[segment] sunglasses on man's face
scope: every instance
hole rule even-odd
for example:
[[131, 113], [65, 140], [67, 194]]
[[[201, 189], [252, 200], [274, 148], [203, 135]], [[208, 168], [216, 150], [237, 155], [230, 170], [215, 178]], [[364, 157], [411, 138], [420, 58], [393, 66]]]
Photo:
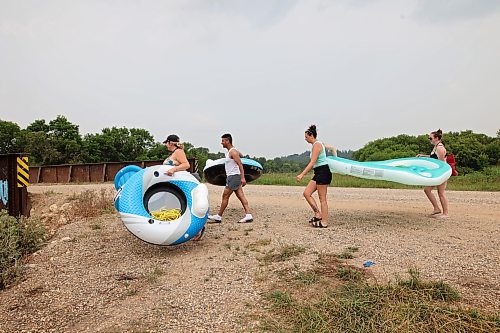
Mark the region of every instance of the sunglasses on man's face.
[[433, 140], [433, 137], [428, 137], [429, 140]]

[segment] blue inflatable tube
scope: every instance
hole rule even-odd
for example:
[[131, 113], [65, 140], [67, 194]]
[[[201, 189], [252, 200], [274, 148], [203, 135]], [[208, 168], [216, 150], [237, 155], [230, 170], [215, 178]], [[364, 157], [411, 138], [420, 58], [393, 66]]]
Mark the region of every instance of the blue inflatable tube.
[[[114, 201], [115, 206], [125, 227], [134, 235], [146, 242], [158, 245], [175, 245], [188, 241], [198, 233], [204, 226], [207, 220], [209, 207], [208, 192], [206, 185], [200, 183], [196, 178], [186, 171], [179, 171], [170, 176], [165, 173], [173, 166], [159, 165], [143, 169], [136, 166], [128, 166], [120, 170], [115, 176], [114, 183], [117, 190]], [[161, 209], [161, 208], [172, 209], [176, 208], [181, 210], [181, 217], [172, 221], [155, 220], [150, 213]]]

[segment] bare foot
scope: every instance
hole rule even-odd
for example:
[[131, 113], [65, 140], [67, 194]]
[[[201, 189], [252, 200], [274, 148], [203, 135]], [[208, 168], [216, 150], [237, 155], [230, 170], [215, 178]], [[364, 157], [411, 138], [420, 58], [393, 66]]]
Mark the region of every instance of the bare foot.
[[437, 214], [433, 216], [434, 218], [439, 219], [447, 219], [449, 216], [446, 214], [447, 215], [443, 214]]
[[198, 241], [202, 240], [202, 239], [204, 235], [205, 229], [205, 225], [196, 236], [195, 234], [195, 236], [191, 239], [194, 241]]

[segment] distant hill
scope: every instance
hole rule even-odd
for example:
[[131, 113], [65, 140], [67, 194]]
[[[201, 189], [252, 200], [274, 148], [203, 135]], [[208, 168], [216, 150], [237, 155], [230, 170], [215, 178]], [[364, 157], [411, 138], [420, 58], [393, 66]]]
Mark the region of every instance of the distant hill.
[[[300, 154], [294, 154], [277, 158], [278, 160], [289, 162], [305, 163], [306, 165], [309, 161], [310, 157], [310, 151], [306, 151]], [[350, 150], [337, 150], [337, 153], [338, 157], [346, 158], [349, 159], [353, 159], [353, 155], [354, 151]], [[327, 149], [327, 156], [331, 156], [331, 154]]]

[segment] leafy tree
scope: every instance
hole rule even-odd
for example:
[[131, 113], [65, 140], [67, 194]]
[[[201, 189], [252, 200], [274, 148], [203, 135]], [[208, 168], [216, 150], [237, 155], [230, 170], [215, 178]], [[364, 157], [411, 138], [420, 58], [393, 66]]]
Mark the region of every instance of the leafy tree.
[[130, 129], [123, 127], [121, 128], [114, 127], [110, 128], [104, 128], [100, 134], [87, 134], [84, 138], [83, 143], [85, 160], [89, 162], [130, 161], [138, 160], [141, 156], [143, 158], [148, 157], [148, 151], [153, 148], [157, 149], [160, 147], [155, 142], [153, 137], [147, 130], [134, 128]]
[[22, 130], [21, 135], [21, 141], [23, 142], [24, 152], [30, 153], [30, 164], [35, 165], [46, 165], [57, 164], [62, 160], [62, 154], [57, 150], [52, 138], [47, 134], [41, 131], [33, 132], [26, 130]]
[[18, 133], [17, 138], [19, 150], [30, 153], [30, 164], [40, 164], [44, 165], [51, 164], [76, 163], [81, 162], [81, 137], [79, 133], [78, 126], [68, 121], [66, 117], [59, 116], [48, 124], [42, 119], [36, 120]]
[[369, 143], [359, 150], [354, 152], [353, 155], [354, 159], [361, 161], [366, 161], [385, 160], [413, 156], [429, 149], [430, 145], [426, 135], [416, 137], [403, 134], [395, 137], [379, 139]]
[[13, 153], [18, 152], [19, 146], [18, 138], [21, 130], [17, 123], [12, 122], [0, 120], [0, 154]]
[[500, 163], [499, 159], [500, 157], [500, 138], [497, 137], [497, 138], [485, 146], [485, 152], [487, 155], [489, 160], [489, 164], [492, 165], [499, 165]]
[[48, 131], [49, 140], [53, 145], [55, 150], [59, 152], [59, 156], [60, 157], [50, 162], [53, 164], [74, 163], [82, 162], [82, 139], [79, 130], [79, 126], [68, 121], [66, 117], [59, 115], [53, 120], [49, 122], [49, 133]]
[[39, 119], [37, 120], [36, 120], [27, 126], [26, 130], [30, 132], [42, 132], [48, 134], [50, 130], [50, 126], [46, 122], [44, 119]]
[[350, 159], [352, 159], [353, 155], [353, 151], [351, 150], [337, 150], [337, 156], [340, 157]]
[[137, 159], [140, 160], [158, 160], [165, 159], [168, 154], [167, 150], [164, 144], [159, 142], [154, 143], [149, 149], [141, 154]]
[[[468, 173], [477, 170], [481, 170], [490, 164], [490, 159], [498, 161], [498, 151], [495, 155], [495, 148], [494, 140], [498, 143], [498, 139], [489, 137], [483, 134], [476, 134], [469, 130], [465, 131], [447, 133], [443, 138], [443, 142], [446, 144], [448, 152], [453, 152], [455, 155], [459, 169], [464, 173]], [[487, 148], [492, 142], [494, 144], [490, 147], [493, 148], [490, 152]], [[488, 155], [489, 151], [492, 155]]]
[[195, 147], [191, 145], [192, 146], [187, 148], [189, 149], [184, 148], [186, 149], [186, 154], [188, 158], [193, 158], [197, 159], [198, 163], [198, 171], [202, 172], [202, 171], [206, 164], [206, 162], [209, 158], [209, 149], [207, 148], [201, 147], [195, 148]]

